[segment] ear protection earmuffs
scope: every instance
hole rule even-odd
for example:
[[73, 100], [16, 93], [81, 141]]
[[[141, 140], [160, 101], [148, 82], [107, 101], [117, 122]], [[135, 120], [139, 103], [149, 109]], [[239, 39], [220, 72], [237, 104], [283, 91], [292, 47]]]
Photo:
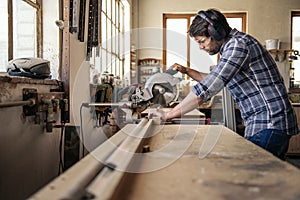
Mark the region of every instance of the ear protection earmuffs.
[[226, 32], [224, 28], [220, 22], [213, 20], [209, 17], [208, 16], [205, 11], [200, 11], [198, 12], [198, 16], [199, 16], [205, 20], [209, 23], [208, 27], [208, 31], [211, 37], [217, 41], [219, 41], [226, 37]]

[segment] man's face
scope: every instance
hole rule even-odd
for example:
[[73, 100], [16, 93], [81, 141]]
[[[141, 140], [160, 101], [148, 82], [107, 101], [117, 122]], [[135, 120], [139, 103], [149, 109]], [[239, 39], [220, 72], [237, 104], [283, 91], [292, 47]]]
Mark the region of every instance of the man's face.
[[201, 36], [197, 36], [193, 38], [195, 39], [195, 40], [198, 44], [200, 48], [201, 49], [206, 51], [209, 55], [213, 55], [218, 53], [222, 44], [222, 43], [215, 40], [211, 37]]

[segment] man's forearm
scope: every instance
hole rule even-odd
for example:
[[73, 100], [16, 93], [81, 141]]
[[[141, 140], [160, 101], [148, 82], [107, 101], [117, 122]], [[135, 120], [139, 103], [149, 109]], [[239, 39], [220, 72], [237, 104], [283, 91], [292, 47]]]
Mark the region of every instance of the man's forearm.
[[190, 111], [196, 108], [204, 102], [192, 92], [191, 92], [183, 99], [184, 100], [180, 103], [169, 112], [165, 114], [167, 115], [165, 116], [166, 120], [169, 120], [175, 118], [180, 117]]
[[201, 82], [207, 75], [207, 73], [200, 72], [190, 68], [186, 68], [186, 74], [190, 77], [198, 82]]

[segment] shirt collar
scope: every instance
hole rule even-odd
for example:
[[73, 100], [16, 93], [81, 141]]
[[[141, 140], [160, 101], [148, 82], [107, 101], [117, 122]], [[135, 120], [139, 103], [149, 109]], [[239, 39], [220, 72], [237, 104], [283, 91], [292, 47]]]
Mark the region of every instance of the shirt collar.
[[225, 45], [230, 39], [231, 38], [239, 32], [236, 28], [233, 28], [230, 32], [226, 38], [225, 42], [223, 43], [220, 49], [220, 54], [222, 54], [223, 50]]

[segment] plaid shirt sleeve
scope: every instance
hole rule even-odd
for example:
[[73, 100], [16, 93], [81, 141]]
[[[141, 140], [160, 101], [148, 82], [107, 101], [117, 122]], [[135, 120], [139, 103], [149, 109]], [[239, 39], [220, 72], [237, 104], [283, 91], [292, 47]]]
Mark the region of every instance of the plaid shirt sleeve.
[[216, 94], [235, 76], [248, 60], [249, 56], [248, 53], [247, 44], [239, 41], [235, 39], [228, 41], [222, 49], [223, 51], [219, 62], [216, 67], [212, 70], [202, 82], [200, 82], [193, 87], [192, 91], [203, 100], [205, 101], [207, 100]]

